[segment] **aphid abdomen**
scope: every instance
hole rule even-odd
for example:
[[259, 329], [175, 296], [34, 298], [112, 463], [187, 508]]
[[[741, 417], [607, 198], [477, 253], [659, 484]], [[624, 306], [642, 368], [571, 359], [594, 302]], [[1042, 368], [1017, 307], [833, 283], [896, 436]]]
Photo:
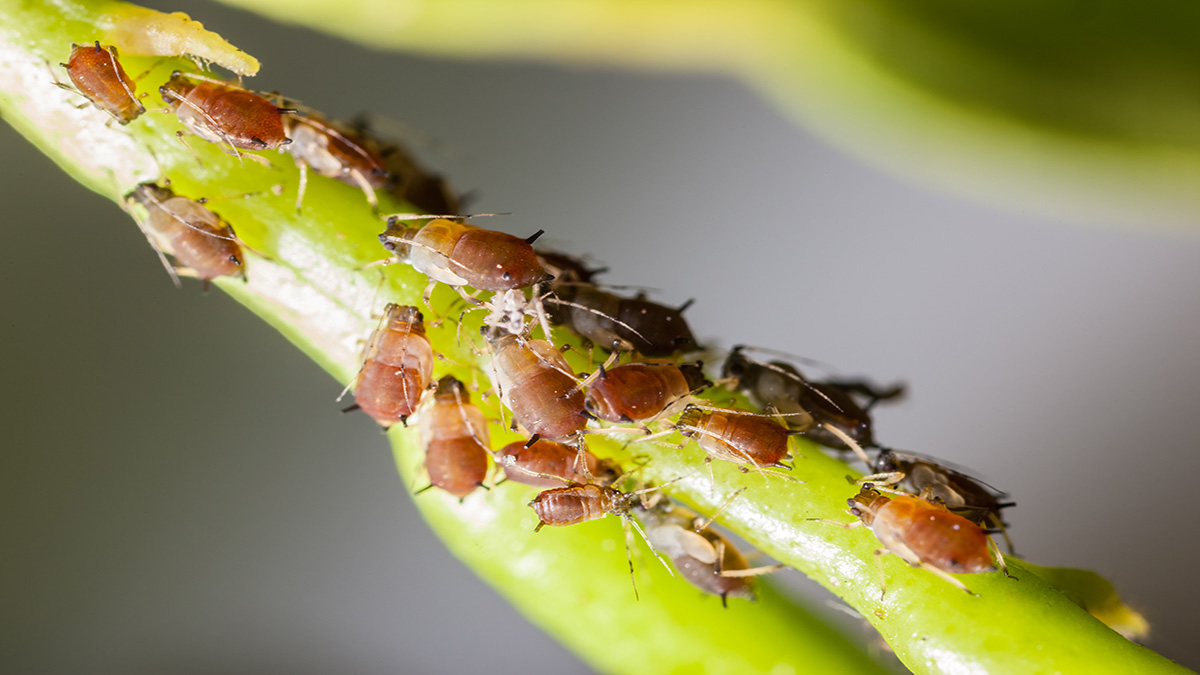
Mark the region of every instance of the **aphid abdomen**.
[[477, 289], [488, 291], [501, 291], [527, 288], [545, 278], [546, 273], [537, 257], [531, 244], [523, 239], [502, 232], [472, 227], [466, 231], [455, 243], [450, 257], [455, 262], [455, 272], [467, 279], [469, 285]]
[[787, 430], [771, 418], [732, 414], [721, 411], [705, 411], [690, 406], [680, 418], [681, 432], [694, 437], [700, 446], [714, 458], [741, 464], [753, 464], [759, 466], [776, 466], [789, 454]]
[[473, 436], [466, 436], [430, 442], [426, 449], [425, 467], [428, 473], [431, 485], [446, 491], [461, 499], [482, 485], [487, 476], [488, 466], [488, 453]]
[[95, 107], [108, 113], [121, 124], [125, 125], [146, 111], [136, 96], [136, 85], [128, 76], [119, 61], [115, 47], [104, 48], [98, 42], [93, 45], [74, 45], [66, 67], [67, 73], [78, 92], [85, 96]]
[[290, 143], [285, 131], [281, 112], [277, 106], [261, 96], [236, 86], [204, 81], [193, 81], [181, 73], [177, 73], [159, 89], [164, 99], [175, 111], [180, 122], [194, 134], [208, 141], [244, 150], [268, 150]]
[[584, 416], [584, 395], [576, 386], [576, 381], [566, 374], [547, 368], [530, 374], [519, 381], [506, 393], [513, 416], [531, 435], [536, 434], [548, 440], [562, 442], [572, 439], [577, 432], [585, 428], [587, 420]]
[[403, 423], [416, 409], [431, 382], [434, 356], [429, 340], [425, 334], [422, 314], [414, 307], [388, 304], [382, 324], [372, 335], [363, 357], [364, 363], [356, 379], [355, 400], [361, 409], [382, 425], [389, 426], [398, 421]]
[[538, 494], [530, 504], [539, 518], [542, 525], [567, 526], [601, 518], [617, 509], [621, 494], [611, 488], [588, 484], [546, 490]]
[[193, 228], [179, 223], [173, 233], [167, 237], [170, 241], [175, 259], [181, 264], [194, 270], [197, 276], [205, 281], [221, 276], [244, 277], [241, 248], [236, 241], [232, 241], [232, 232], [226, 227], [216, 229], [204, 224], [193, 224]]
[[955, 574], [971, 574], [995, 571], [984, 531], [973, 523], [938, 506], [915, 497], [897, 495], [877, 510], [872, 528], [878, 538], [891, 550], [910, 562], [918, 562], [943, 571]]
[[[702, 561], [689, 555], [682, 555], [677, 557], [672, 557], [672, 561], [680, 575], [695, 587], [708, 594], [724, 597], [738, 597], [752, 601], [756, 598], [750, 578], [722, 576], [718, 573], [716, 564]], [[749, 567], [744, 557], [729, 542], [724, 542], [724, 553], [720, 569], [724, 571], [745, 570]], [[713, 533], [706, 532], [700, 533], [714, 545], [722, 539]]]
[[591, 385], [585, 398], [585, 404], [589, 412], [606, 421], [613, 422], [628, 422], [650, 420], [659, 416], [678, 400], [688, 395], [691, 390], [685, 377], [676, 366], [664, 364], [654, 365], [632, 363], [608, 370]]
[[[665, 357], [695, 347], [696, 343], [689, 326], [679, 310], [657, 303], [639, 298], [622, 298], [614, 316], [619, 321], [614, 326], [615, 332], [622, 338], [630, 342], [637, 351], [647, 356], [658, 356]], [[630, 327], [638, 332], [630, 331]]]
[[[557, 442], [539, 440], [527, 447], [525, 441], [515, 441], [500, 450], [500, 462], [508, 479], [518, 483], [541, 487], [561, 487], [567, 482], [583, 483], [588, 479], [578, 462], [580, 453], [576, 448]], [[601, 478], [606, 469], [594, 454], [585, 450], [582, 456], [589, 475], [595, 478]], [[548, 478], [538, 474], [559, 477], [563, 479]]]

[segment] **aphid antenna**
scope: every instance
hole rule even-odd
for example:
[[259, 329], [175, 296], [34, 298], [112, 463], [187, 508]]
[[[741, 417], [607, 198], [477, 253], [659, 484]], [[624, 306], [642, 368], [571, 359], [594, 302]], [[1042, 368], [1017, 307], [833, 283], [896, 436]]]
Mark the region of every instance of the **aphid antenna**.
[[[774, 363], [761, 361], [748, 356], [742, 355], [741, 357], [763, 368], [770, 370], [802, 385], [810, 391], [824, 400], [830, 405], [840, 412], [844, 412], [841, 407], [824, 393], [817, 388], [807, 379], [797, 373], [782, 367]], [[729, 354], [739, 353], [737, 351], [745, 346], [738, 345]]]
[[512, 212], [497, 212], [493, 213], [457, 214], [420, 214], [408, 213], [390, 214], [381, 216], [389, 224], [399, 221], [430, 220], [436, 219], [457, 220], [464, 220], [477, 217], [487, 217], [512, 215]]
[[155, 252], [171, 279], [176, 288], [183, 288], [175, 267], [171, 263], [157, 241], [157, 233], [152, 232], [143, 222], [141, 218], [130, 210], [127, 204], [122, 207], [133, 216], [136, 223], [145, 236], [149, 244]]
[[472, 438], [483, 447], [490, 451], [489, 444], [477, 436], [475, 430], [466, 413], [465, 403], [461, 395], [466, 385], [455, 378], [458, 385], [454, 390], [454, 394], [457, 408], [461, 419], [465, 428], [470, 429]]
[[[159, 89], [164, 96], [168, 95], [180, 104], [187, 106], [203, 118], [214, 133], [221, 137], [225, 144], [229, 146], [232, 155], [234, 155], [244, 167], [243, 155], [230, 139], [228, 135], [220, 130], [219, 124], [209, 113], [193, 102], [169, 89], [165, 85]], [[177, 131], [176, 136], [192, 153], [198, 163], [203, 164], [199, 157], [183, 137], [183, 131]], [[214, 82], [223, 82], [219, 80], [207, 78], [198, 78]]]

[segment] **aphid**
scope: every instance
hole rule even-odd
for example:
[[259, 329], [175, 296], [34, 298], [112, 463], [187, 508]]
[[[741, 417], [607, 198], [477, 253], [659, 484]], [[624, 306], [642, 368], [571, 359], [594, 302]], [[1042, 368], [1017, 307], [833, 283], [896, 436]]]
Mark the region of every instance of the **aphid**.
[[360, 188], [364, 193], [372, 209], [379, 207], [375, 190], [387, 186], [391, 176], [384, 167], [384, 159], [377, 143], [347, 126], [314, 113], [283, 117], [286, 134], [293, 142], [282, 149], [291, 154], [300, 171], [296, 208], [300, 211], [307, 184], [307, 169], [311, 168], [314, 173]]
[[420, 413], [418, 427], [426, 453], [425, 465], [432, 487], [438, 487], [462, 499], [484, 483], [487, 476], [490, 438], [485, 417], [478, 407], [472, 404], [463, 384], [452, 376], [444, 376], [438, 383], [432, 399]]
[[126, 73], [118, 59], [118, 53], [115, 46], [102, 47], [97, 40], [93, 45], [73, 45], [68, 62], [63, 65], [75, 88], [60, 85], [65, 89], [78, 93], [87, 98], [93, 106], [105, 112], [122, 125], [127, 124], [146, 111], [136, 95], [136, 84]]
[[723, 377], [735, 379], [737, 388], [748, 396], [756, 405], [774, 410], [789, 428], [824, 446], [840, 450], [855, 450], [854, 446], [842, 439], [842, 433], [862, 448], [876, 447], [869, 407], [860, 406], [847, 390], [872, 392], [877, 400], [896, 397], [902, 392], [902, 387], [879, 393], [862, 382], [849, 383], [844, 386], [836, 382], [816, 382], [808, 380], [792, 365], [781, 361], [766, 363], [754, 359], [744, 354], [745, 346], [733, 347], [723, 366]]
[[[125, 197], [126, 202], [137, 202], [148, 211], [145, 220], [137, 219], [140, 226], [178, 287], [178, 273], [198, 277], [206, 290], [212, 279], [221, 276], [244, 277], [242, 250], [231, 227], [216, 214], [199, 202], [176, 195], [169, 189], [152, 183], [142, 183]], [[172, 265], [166, 258], [164, 253], [172, 256], [179, 266]]]
[[666, 499], [648, 508], [635, 509], [633, 513], [642, 523], [645, 535], [654, 548], [669, 558], [682, 577], [702, 592], [721, 597], [722, 605], [726, 606], [728, 597], [738, 597], [753, 601], [757, 598], [750, 577], [781, 569], [782, 565], [771, 565], [752, 569], [745, 558], [734, 545], [717, 532], [707, 528], [702, 518], [688, 509], [673, 505]]
[[873, 462], [872, 470], [876, 473], [863, 477], [859, 482], [882, 483], [925, 500], [944, 504], [951, 512], [956, 513], [983, 527], [1000, 531], [1004, 538], [1009, 552], [1014, 550], [1000, 512], [1005, 508], [1015, 506], [1014, 502], [1002, 501], [1007, 495], [972, 477], [921, 456], [884, 448]]
[[234, 84], [194, 74], [186, 74], [176, 70], [168, 82], [158, 89], [170, 110], [175, 112], [179, 120], [189, 131], [203, 139], [221, 145], [227, 145], [234, 155], [240, 155], [239, 150], [271, 150], [292, 142], [284, 128], [283, 115], [297, 112], [293, 109], [281, 108], [262, 96]]
[[693, 438], [711, 459], [719, 459], [742, 465], [748, 465], [760, 470], [766, 467], [792, 468], [782, 461], [789, 456], [788, 430], [775, 418], [742, 411], [725, 409], [705, 409], [690, 403], [683, 411], [674, 429], [686, 437]]
[[515, 420], [531, 434], [551, 441], [564, 442], [574, 439], [586, 424], [583, 392], [561, 352], [546, 340], [527, 339], [510, 334], [488, 336], [492, 354], [492, 371], [504, 402], [511, 411]]
[[566, 484], [594, 482], [599, 485], [611, 485], [621, 474], [619, 467], [612, 460], [598, 458], [590, 452], [560, 443], [537, 439], [529, 441], [515, 441], [498, 451], [498, 462], [503, 469], [508, 480], [527, 485], [542, 487], [560, 487]]
[[602, 348], [621, 352], [635, 351], [646, 356], [663, 357], [690, 350], [696, 346], [695, 338], [681, 313], [691, 305], [691, 300], [678, 308], [673, 308], [647, 300], [643, 295], [627, 298], [603, 290], [591, 284], [556, 283], [552, 286], [555, 296], [545, 300], [550, 306], [552, 322], [565, 325], [576, 334]]
[[[626, 537], [626, 552], [632, 581], [633, 575], [630, 526], [638, 531], [658, 558], [658, 553], [630, 514], [635, 502], [644, 494], [660, 489], [669, 483], [624, 493], [614, 487], [589, 484], [573, 484], [540, 492], [529, 504], [540, 519], [534, 531], [539, 531], [544, 526], [567, 526], [600, 519], [609, 514], [616, 515], [622, 519]], [[635, 598], [637, 592], [634, 582]]]
[[[901, 494], [886, 496], [869, 484], [863, 486], [858, 494], [847, 500], [851, 514], [859, 518], [860, 522], [842, 526], [849, 528], [860, 524], [870, 528], [886, 549], [915, 567], [921, 567], [968, 593], [974, 595], [962, 582], [949, 575], [986, 573], [997, 569], [993, 559], [1008, 576], [1002, 555], [995, 548], [986, 532], [970, 520], [950, 512], [944, 505]], [[876, 551], [878, 556], [886, 551]]]
[[547, 276], [532, 248], [532, 244], [543, 232], [539, 231], [526, 239], [452, 220], [437, 217], [421, 228], [406, 226], [397, 215], [387, 220], [387, 230], [378, 236], [385, 249], [395, 254], [396, 259], [409, 264], [435, 282], [461, 287], [467, 285], [483, 291], [502, 291], [526, 288], [544, 280]]
[[398, 422], [405, 424], [408, 417], [414, 412], [431, 383], [434, 356], [430, 342], [425, 332], [422, 314], [415, 307], [388, 304], [381, 322], [372, 335], [363, 353], [363, 364], [356, 378], [355, 393], [356, 405], [386, 428]]
[[611, 422], [642, 422], [673, 415], [685, 404], [689, 396], [712, 385], [704, 376], [701, 363], [689, 364], [678, 364], [662, 361], [629, 363], [607, 370], [602, 367], [597, 378], [590, 384], [585, 397], [585, 409], [599, 419]]

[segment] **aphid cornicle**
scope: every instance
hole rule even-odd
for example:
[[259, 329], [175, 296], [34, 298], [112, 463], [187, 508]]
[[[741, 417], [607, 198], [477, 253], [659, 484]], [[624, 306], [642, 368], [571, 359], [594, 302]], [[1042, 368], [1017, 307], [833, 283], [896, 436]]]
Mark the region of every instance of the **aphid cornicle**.
[[599, 419], [611, 422], [633, 422], [646, 421], [673, 415], [684, 404], [690, 395], [711, 386], [702, 371], [702, 363], [688, 364], [675, 364], [667, 361], [627, 363], [611, 369], [603, 369], [589, 387], [585, 397], [585, 408]]
[[553, 322], [564, 325], [581, 337], [604, 349], [619, 351], [635, 351], [649, 357], [665, 357], [696, 347], [696, 341], [682, 313], [690, 305], [690, 301], [677, 309], [647, 300], [644, 296], [626, 298], [585, 283], [556, 283], [551, 286], [555, 296], [545, 300]]
[[458, 287], [468, 285], [476, 289], [495, 292], [527, 288], [547, 278], [547, 274], [535, 255], [532, 244], [542, 231], [525, 239], [497, 231], [484, 229], [462, 222], [440, 218], [433, 219], [422, 228], [406, 226], [401, 220], [394, 216], [388, 219], [387, 230], [379, 235], [380, 242], [401, 261], [406, 262], [435, 281]]
[[782, 461], [789, 456], [788, 430], [776, 419], [747, 412], [724, 409], [709, 410], [690, 404], [683, 411], [674, 429], [685, 437], [693, 438], [709, 457], [758, 468], [773, 467], [790, 468]]
[[874, 533], [887, 550], [914, 566], [922, 567], [966, 592], [972, 593], [963, 583], [949, 574], [979, 574], [997, 570], [991, 554], [1007, 575], [1002, 556], [994, 549], [986, 532], [970, 520], [950, 512], [944, 505], [903, 494], [887, 496], [867, 484], [853, 497], [847, 500], [852, 514]]
[[384, 166], [384, 159], [377, 143], [346, 125], [313, 113], [302, 115], [291, 115], [284, 117], [284, 128], [292, 143], [281, 149], [290, 154], [301, 171], [297, 195], [297, 211], [301, 206], [307, 183], [307, 169], [321, 176], [332, 178], [361, 189], [373, 209], [379, 205], [374, 191], [386, 186], [391, 176]]
[[734, 545], [718, 533], [706, 527], [699, 531], [695, 529], [701, 520], [696, 513], [682, 507], [673, 505], [665, 499], [649, 507], [634, 509], [633, 515], [642, 522], [645, 535], [654, 548], [670, 559], [676, 569], [685, 580], [705, 593], [721, 597], [723, 607], [730, 596], [754, 601], [756, 597], [750, 577], [779, 569], [777, 565], [753, 569]]
[[[244, 277], [242, 252], [231, 227], [216, 214], [199, 202], [176, 195], [169, 189], [152, 183], [142, 183], [124, 198], [143, 206], [147, 212], [146, 220], [138, 219], [139, 224], [170, 274], [178, 286], [177, 273], [199, 277], [207, 289], [210, 280], [221, 276]], [[164, 253], [172, 256], [178, 265], [173, 265], [164, 258]]]
[[877, 445], [873, 435], [873, 422], [868, 409], [860, 405], [847, 390], [873, 392], [877, 401], [899, 396], [903, 389], [896, 387], [884, 392], [876, 392], [864, 383], [856, 382], [843, 386], [836, 382], [819, 382], [807, 380], [793, 365], [782, 361], [760, 362], [746, 355], [743, 346], [735, 346], [723, 365], [723, 377], [736, 379], [738, 389], [744, 393], [758, 406], [773, 409], [790, 429], [797, 431], [820, 445], [840, 450], [855, 450], [840, 435], [828, 429], [827, 425], [834, 427], [853, 440], [861, 448], [869, 448]]
[[363, 353], [363, 364], [357, 376], [354, 393], [357, 406], [386, 428], [397, 422], [404, 424], [409, 416], [414, 412], [431, 383], [434, 357], [430, 342], [425, 332], [422, 314], [415, 307], [388, 304], [381, 322], [372, 335]]
[[85, 96], [93, 106], [107, 113], [120, 124], [125, 125], [144, 113], [145, 109], [136, 94], [136, 84], [126, 73], [118, 59], [116, 46], [103, 47], [98, 40], [92, 45], [74, 45], [67, 63], [62, 64], [74, 85], [74, 89], [61, 85], [65, 88]]
[[[619, 467], [610, 460], [597, 458], [593, 453], [560, 443], [538, 439], [532, 442], [514, 441], [497, 452], [498, 462], [503, 469], [508, 480], [527, 485], [542, 487], [561, 487], [568, 483], [578, 483], [593, 482], [600, 485], [611, 485], [621, 474]], [[586, 464], [586, 473], [580, 463]]]
[[566, 442], [575, 438], [586, 425], [584, 395], [561, 352], [548, 341], [527, 339], [512, 334], [499, 334], [488, 337], [492, 355], [492, 370], [504, 402], [512, 412], [514, 419], [531, 434], [550, 441]]
[[970, 476], [945, 466], [929, 458], [884, 448], [872, 464], [873, 475], [862, 478], [860, 482], [882, 483], [929, 501], [940, 502], [952, 512], [988, 529], [999, 530], [1005, 539], [1009, 552], [1014, 550], [1000, 511], [1016, 505], [1012, 502], [1002, 500], [1008, 495]]
[[296, 112], [291, 109], [281, 108], [262, 96], [236, 85], [193, 74], [176, 71], [168, 82], [159, 88], [164, 101], [188, 130], [202, 139], [229, 147], [235, 155], [238, 150], [271, 150], [291, 142], [284, 129], [283, 114]]
[[450, 375], [440, 379], [431, 401], [420, 411], [418, 428], [425, 450], [425, 465], [431, 486], [442, 489], [462, 499], [484, 483], [487, 476], [490, 438], [485, 417], [478, 407], [470, 403], [470, 397], [462, 383]]

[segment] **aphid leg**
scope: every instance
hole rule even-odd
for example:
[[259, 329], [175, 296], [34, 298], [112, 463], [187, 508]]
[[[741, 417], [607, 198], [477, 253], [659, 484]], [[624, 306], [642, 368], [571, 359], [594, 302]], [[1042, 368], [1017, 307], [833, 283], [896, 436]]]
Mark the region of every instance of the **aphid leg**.
[[915, 566], [923, 569], [948, 582], [963, 591], [972, 596], [978, 597], [978, 595], [965, 586], [963, 582], [946, 572], [933, 566], [917, 563]]
[[702, 521], [698, 517], [693, 525], [694, 531], [698, 533], [706, 529], [732, 502], [747, 489], [743, 487], [736, 491], [708, 518]]
[[622, 519], [636, 530], [652, 553], [664, 567], [671, 576], [675, 576], [671, 567], [646, 536], [644, 532], [636, 521], [627, 515], [623, 515]]
[[[886, 593], [886, 582], [882, 559], [883, 556], [889, 553], [886, 549], [876, 549], [874, 552], [881, 591], [880, 598], [881, 603], [885, 599]], [[962, 587], [961, 582], [949, 576], [950, 581], [958, 583]]]
[[430, 302], [432, 293], [438, 284], [436, 280], [430, 278], [429, 282], [423, 292], [422, 297], [423, 302], [428, 309], [433, 310]]
[[297, 214], [301, 213], [304, 196], [306, 191], [308, 175], [307, 166], [306, 162], [299, 162], [299, 178], [297, 190], [297, 196], [295, 209]]
[[779, 562], [775, 564], [739, 570], [728, 570], [719, 572], [719, 576], [734, 578], [741, 578], [759, 576], [771, 573], [785, 568], [788, 566]]
[[820, 518], [807, 518], [806, 520], [810, 522], [817, 522], [835, 525], [847, 530], [854, 529], [864, 526], [861, 521], [843, 522], [830, 519]]
[[838, 437], [844, 443], [857, 455], [860, 460], [869, 467], [871, 464], [870, 460], [863, 449], [856, 441], [843, 431], [835, 426], [828, 423], [822, 423], [821, 427]]
[[180, 141], [193, 157], [200, 166], [204, 168], [205, 164], [201, 159], [198, 154], [185, 139], [185, 132], [181, 130], [176, 132], [176, 138]]
[[994, 540], [989, 533], [986, 537], [988, 545], [995, 558], [997, 566], [1003, 573], [1006, 577], [1014, 580], [1018, 580], [1015, 576], [1011, 575], [1008, 569], [1003, 555], [1000, 551]]
[[359, 170], [352, 168], [350, 174], [356, 184], [363, 192], [371, 208], [373, 213], [378, 214], [379, 208], [378, 200], [374, 189]]

